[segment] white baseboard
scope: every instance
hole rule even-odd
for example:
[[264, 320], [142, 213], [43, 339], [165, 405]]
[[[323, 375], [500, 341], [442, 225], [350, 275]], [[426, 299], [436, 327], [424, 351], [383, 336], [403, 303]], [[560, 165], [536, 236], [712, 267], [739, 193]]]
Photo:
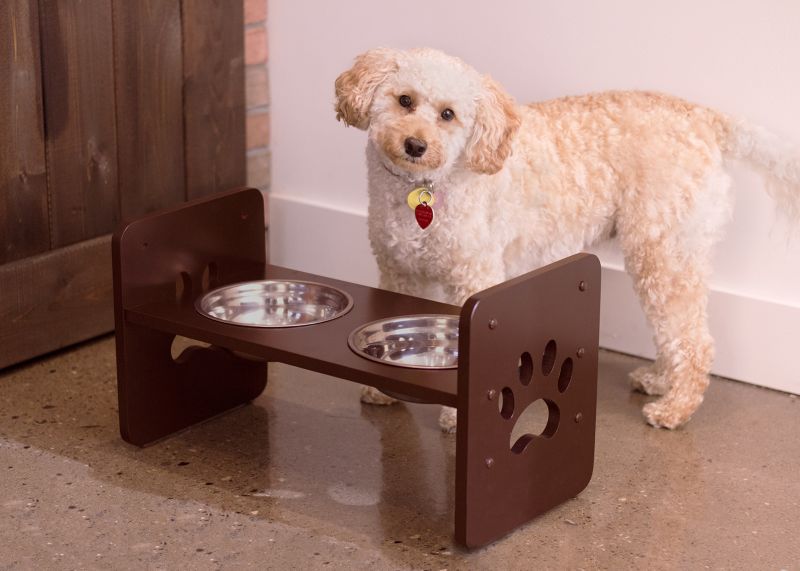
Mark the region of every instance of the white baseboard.
[[[713, 374], [800, 395], [800, 368], [788, 358], [797, 350], [798, 329], [800, 325], [800, 308], [712, 289], [709, 299], [710, 328], [715, 341], [715, 358]], [[600, 345], [605, 348], [651, 359], [655, 356], [651, 330], [645, 320], [627, 273], [619, 269], [604, 267], [602, 271], [601, 319]]]
[[[800, 395], [800, 368], [789, 359], [797, 349], [798, 330], [800, 326], [800, 308], [780, 303], [712, 289], [709, 308], [712, 334], [716, 344], [714, 374]], [[377, 285], [378, 273], [367, 238], [366, 212], [332, 209], [329, 205], [303, 201], [274, 193], [269, 198], [271, 263], [371, 286]], [[627, 274], [618, 268], [604, 266], [602, 276], [601, 328], [600, 343], [605, 348], [651, 359], [654, 355], [651, 332], [640, 309]]]

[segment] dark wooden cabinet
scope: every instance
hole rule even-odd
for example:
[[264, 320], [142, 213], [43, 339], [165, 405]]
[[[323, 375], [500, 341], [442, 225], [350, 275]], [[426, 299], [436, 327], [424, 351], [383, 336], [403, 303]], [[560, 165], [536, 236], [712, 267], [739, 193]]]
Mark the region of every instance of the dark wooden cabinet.
[[111, 291], [110, 234], [119, 222], [191, 198], [246, 183], [243, 11], [242, 0], [5, 0], [0, 3], [0, 368], [111, 330], [113, 326]]

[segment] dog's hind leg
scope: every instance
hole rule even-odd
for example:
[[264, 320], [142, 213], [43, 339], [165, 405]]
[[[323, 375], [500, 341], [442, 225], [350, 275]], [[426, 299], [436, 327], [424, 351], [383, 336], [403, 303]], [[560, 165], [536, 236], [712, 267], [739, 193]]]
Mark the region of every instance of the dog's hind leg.
[[[723, 227], [730, 217], [731, 203], [729, 194], [730, 178], [712, 158], [711, 163], [692, 170], [658, 170], [651, 173], [648, 191], [628, 196], [618, 217], [619, 239], [625, 258], [626, 266], [646, 317], [653, 328], [657, 357], [653, 365], [635, 371], [630, 375], [633, 387], [649, 394], [662, 394], [661, 398], [644, 406], [643, 413], [649, 424], [660, 427], [675, 428], [687, 422], [700, 405], [707, 387], [713, 358], [713, 340], [709, 332], [707, 311], [708, 289], [712, 247], [721, 237]], [[692, 165], [686, 158], [681, 164]]]
[[658, 361], [651, 364], [640, 367], [631, 372], [629, 375], [630, 384], [633, 389], [646, 394], [659, 396], [665, 394], [669, 388], [668, 379], [666, 374], [664, 365]]
[[661, 399], [645, 405], [643, 412], [647, 422], [656, 427], [675, 428], [687, 422], [702, 402], [704, 393], [709, 383], [709, 374], [713, 357], [713, 341], [708, 330], [707, 315], [707, 293], [705, 259], [699, 261], [693, 256], [679, 256], [666, 240], [640, 243], [626, 257], [626, 264], [631, 274], [645, 314], [653, 328], [657, 354], [657, 361], [649, 370], [633, 372], [633, 379], [642, 383], [642, 388], [651, 394], [666, 391]]

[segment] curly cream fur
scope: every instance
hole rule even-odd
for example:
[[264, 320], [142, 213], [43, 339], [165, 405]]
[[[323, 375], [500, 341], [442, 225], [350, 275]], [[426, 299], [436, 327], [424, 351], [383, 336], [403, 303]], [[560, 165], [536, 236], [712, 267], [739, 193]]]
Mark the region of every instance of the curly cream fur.
[[[723, 168], [726, 156], [753, 162], [767, 174], [769, 192], [789, 216], [800, 220], [800, 154], [766, 132], [713, 110], [666, 95], [646, 92], [607, 92], [519, 106], [491, 79], [481, 75], [458, 59], [428, 48], [407, 51], [381, 50], [364, 53], [336, 82], [338, 116], [368, 132], [369, 235], [381, 274], [380, 287], [427, 297], [439, 286], [444, 300], [460, 304], [477, 291], [579, 251], [616, 233], [646, 317], [653, 326], [657, 355], [655, 363], [630, 375], [634, 388], [663, 397], [644, 406], [645, 419], [654, 426], [674, 428], [688, 421], [703, 399], [713, 358], [713, 343], [707, 325], [707, 285], [711, 251], [731, 213], [730, 179]], [[425, 231], [419, 228], [405, 200], [410, 189], [424, 180], [435, 184], [435, 220]], [[423, 138], [434, 151], [430, 157], [411, 158], [401, 150], [405, 137]], [[442, 414], [442, 429], [454, 429], [454, 414]], [[404, 94], [413, 98], [413, 107], [402, 107], [397, 99]], [[444, 122], [441, 109], [452, 108], [457, 119]]]

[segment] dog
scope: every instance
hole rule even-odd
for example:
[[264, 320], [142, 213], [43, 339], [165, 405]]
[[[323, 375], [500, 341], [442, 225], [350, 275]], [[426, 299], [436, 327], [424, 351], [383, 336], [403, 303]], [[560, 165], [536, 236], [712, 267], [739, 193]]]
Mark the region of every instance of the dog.
[[[728, 159], [746, 160], [763, 173], [768, 192], [791, 221], [800, 221], [800, 152], [765, 130], [706, 107], [654, 92], [621, 91], [575, 96], [521, 106], [495, 81], [452, 56], [427, 47], [405, 51], [380, 48], [363, 53], [335, 82], [336, 118], [368, 133], [368, 235], [380, 271], [380, 288], [425, 297], [435, 296], [459, 306], [474, 293], [616, 236], [645, 315], [654, 330], [656, 361], [629, 374], [633, 389], [661, 397], [642, 408], [648, 424], [673, 430], [687, 422], [703, 401], [713, 357], [713, 341], [709, 332], [707, 306], [710, 254], [732, 213], [731, 180], [725, 170]], [[388, 405], [395, 400], [371, 387], [363, 387], [362, 402]], [[455, 410], [444, 406], [438, 421], [444, 432], [455, 431]]]

